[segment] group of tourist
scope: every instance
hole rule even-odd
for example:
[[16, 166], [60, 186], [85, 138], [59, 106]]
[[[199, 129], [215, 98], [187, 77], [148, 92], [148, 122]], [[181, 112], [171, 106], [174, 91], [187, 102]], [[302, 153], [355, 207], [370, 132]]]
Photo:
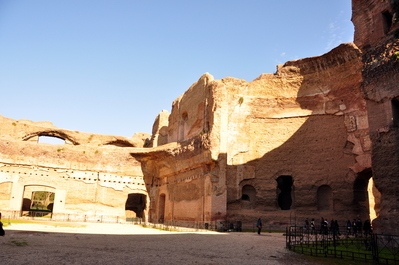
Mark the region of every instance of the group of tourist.
[[[305, 221], [305, 227], [304, 225], [305, 232], [309, 231], [315, 234], [317, 230], [322, 234], [334, 234], [341, 235], [340, 228], [337, 220], [332, 219], [329, 223], [328, 220], [321, 217], [320, 227], [316, 227], [315, 219], [313, 217], [310, 222], [307, 217]], [[365, 220], [364, 223], [359, 219], [353, 219], [353, 221], [348, 220], [346, 224], [346, 232], [348, 236], [351, 235], [356, 236], [370, 235], [372, 232], [372, 228], [371, 223], [369, 219]]]
[[364, 223], [359, 219], [353, 219], [353, 221], [348, 220], [346, 226], [348, 235], [361, 236], [362, 236], [364, 232], [364, 235], [370, 235], [372, 231], [371, 223], [368, 219], [364, 221]]

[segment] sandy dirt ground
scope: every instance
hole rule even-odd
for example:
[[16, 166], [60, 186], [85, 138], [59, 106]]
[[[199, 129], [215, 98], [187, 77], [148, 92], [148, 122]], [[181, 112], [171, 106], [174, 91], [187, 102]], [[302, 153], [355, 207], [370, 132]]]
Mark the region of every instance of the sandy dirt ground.
[[79, 223], [65, 225], [53, 223], [51, 224], [13, 224], [4, 228], [6, 235], [0, 238], [0, 264], [137, 264], [254, 264], [304, 264], [309, 265], [314, 263], [304, 260], [302, 256], [291, 252], [285, 249], [285, 237], [278, 233], [263, 233], [259, 235], [255, 233], [228, 233], [206, 232], [170, 232], [128, 224], [103, 224]]

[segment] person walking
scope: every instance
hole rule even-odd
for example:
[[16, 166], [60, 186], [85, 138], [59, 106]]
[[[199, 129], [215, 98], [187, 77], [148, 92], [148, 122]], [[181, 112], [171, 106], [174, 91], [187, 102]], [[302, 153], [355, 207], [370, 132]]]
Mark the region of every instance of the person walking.
[[260, 234], [261, 233], [262, 225], [262, 221], [260, 217], [257, 221], [256, 226], [258, 228], [258, 232], [256, 233]]

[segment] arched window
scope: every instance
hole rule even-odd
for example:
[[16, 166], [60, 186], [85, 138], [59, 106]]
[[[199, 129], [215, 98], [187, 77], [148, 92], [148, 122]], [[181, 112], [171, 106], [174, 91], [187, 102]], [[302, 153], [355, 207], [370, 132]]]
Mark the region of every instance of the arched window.
[[59, 137], [51, 136], [39, 136], [38, 139], [38, 143], [45, 143], [57, 145], [61, 145], [65, 144], [65, 139]]

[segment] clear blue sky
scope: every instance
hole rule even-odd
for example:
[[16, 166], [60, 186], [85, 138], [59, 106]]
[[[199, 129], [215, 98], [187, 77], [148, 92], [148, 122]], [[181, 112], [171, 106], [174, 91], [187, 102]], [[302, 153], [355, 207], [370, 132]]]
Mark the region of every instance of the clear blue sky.
[[51, 121], [56, 127], [79, 131], [114, 135], [131, 136], [136, 132], [151, 133], [153, 121], [159, 112], [164, 109], [170, 111], [173, 100], [183, 93], [203, 74], [208, 72], [218, 79], [230, 76], [251, 81], [263, 73], [275, 73], [276, 65], [292, 60], [324, 54], [341, 43], [353, 41], [353, 26], [351, 22], [351, 0], [337, 0], [333, 1], [313, 0], [298, 1], [288, 0], [142, 0], [46, 0], [0, 0], [0, 88], [1, 94], [0, 115], [15, 119], [27, 119], [35, 121]]

